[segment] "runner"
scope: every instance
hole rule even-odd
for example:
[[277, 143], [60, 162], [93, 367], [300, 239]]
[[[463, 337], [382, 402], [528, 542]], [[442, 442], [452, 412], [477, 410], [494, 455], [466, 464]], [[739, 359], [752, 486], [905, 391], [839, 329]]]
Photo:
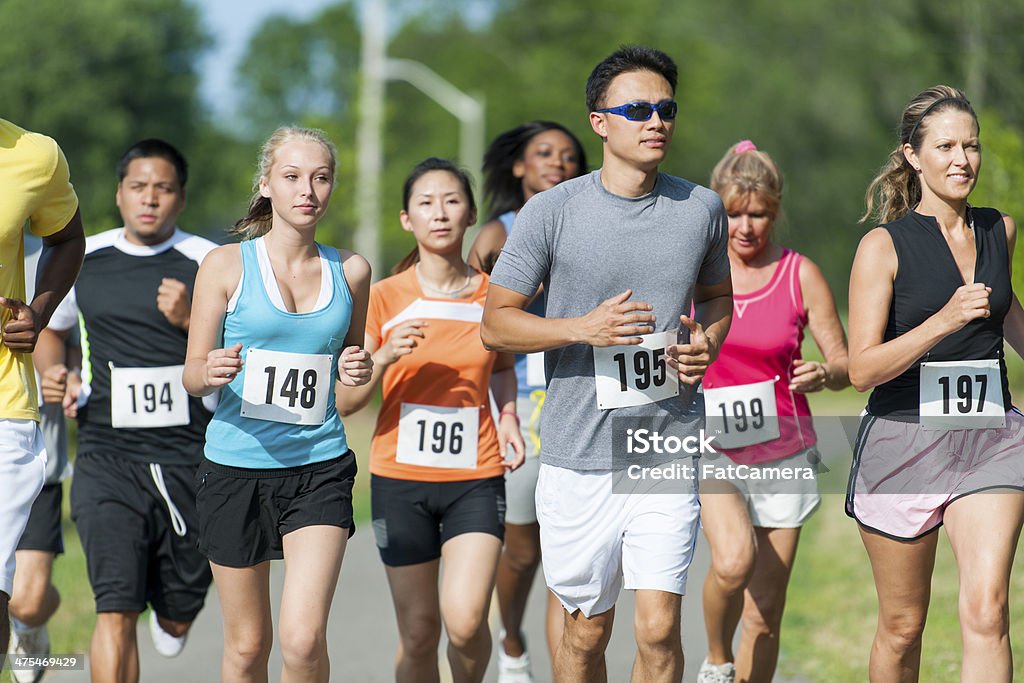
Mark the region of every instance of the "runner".
[[[522, 421], [521, 430], [526, 448], [525, 466], [506, 474], [507, 501], [505, 543], [498, 568], [497, 593], [502, 622], [498, 652], [498, 683], [532, 683], [531, 662], [521, 630], [527, 600], [540, 560], [540, 534], [536, 516], [535, 494], [540, 452], [539, 421], [544, 398], [543, 354], [516, 355], [517, 409]], [[585, 153], [580, 142], [570, 131], [555, 122], [533, 121], [501, 134], [491, 144], [484, 156], [484, 192], [492, 213], [490, 221], [482, 227], [471, 248], [469, 264], [490, 273], [512, 227], [517, 211], [534, 195], [587, 171]], [[551, 661], [561, 635], [562, 618], [559, 600], [548, 592], [546, 630]], [[531, 314], [543, 316], [544, 304], [542, 293], [526, 308]]]
[[1024, 418], [1012, 405], [1003, 353], [1004, 339], [1019, 354], [1024, 353], [1024, 311], [1012, 290], [1010, 273], [1016, 233], [1014, 220], [994, 209], [969, 206], [968, 198], [977, 181], [981, 158], [977, 116], [963, 92], [947, 86], [934, 86], [915, 96], [902, 112], [897, 146], [868, 191], [867, 218], [876, 214], [883, 223], [861, 239], [852, 269], [850, 285], [850, 377], [857, 390], [873, 389], [857, 440], [845, 509], [857, 521], [872, 565], [879, 606], [878, 624], [870, 658], [871, 681], [917, 681], [939, 526], [944, 524], [959, 571], [959, 614], [963, 646], [962, 681], [1009, 682], [1013, 676], [1009, 636], [1008, 581], [1024, 514]]
[[[807, 258], [774, 242], [774, 225], [779, 214], [783, 187], [782, 175], [772, 158], [747, 139], [731, 147], [714, 168], [710, 187], [722, 197], [729, 220], [729, 251], [734, 297], [733, 322], [716, 362], [708, 369], [703, 386], [708, 425], [729, 458], [719, 458], [715, 465], [741, 464], [764, 470], [803, 471], [815, 475], [820, 458], [815, 447], [817, 441], [805, 393], [848, 387], [846, 342], [831, 290], [819, 268]], [[716, 479], [727, 471], [719, 467], [716, 475], [704, 475], [700, 483], [702, 526], [711, 548], [711, 566], [704, 583], [703, 602], [709, 654], [698, 674], [698, 683], [771, 682], [775, 672], [784, 602], [801, 528], [821, 503], [815, 478], [780, 479], [772, 476]], [[825, 363], [802, 360], [801, 347], [806, 327], [825, 356]], [[733, 658], [732, 639], [742, 617], [739, 657]]]
[[[461, 257], [464, 233], [476, 221], [476, 208], [468, 176], [451, 162], [431, 157], [416, 166], [404, 182], [401, 224], [416, 238], [417, 246], [395, 269], [395, 275], [373, 285], [364, 347], [373, 354], [374, 372], [369, 384], [338, 392], [347, 413], [365, 407], [380, 382], [384, 393], [371, 448], [371, 485], [374, 534], [387, 575], [398, 622], [400, 641], [395, 670], [396, 681], [438, 680], [437, 654], [442, 619], [449, 639], [448, 659], [455, 681], [482, 681], [490, 657], [491, 639], [486, 620], [504, 533], [505, 496], [504, 471], [521, 465], [525, 454], [515, 404], [514, 358], [485, 350], [478, 333], [489, 278], [469, 266]], [[501, 411], [497, 430], [491, 414], [487, 390], [489, 386]], [[511, 444], [516, 460], [506, 464], [503, 455]], [[440, 560], [446, 569], [438, 588]]]
[[315, 243], [315, 227], [326, 211], [335, 180], [336, 156], [334, 146], [320, 130], [281, 127], [264, 143], [249, 212], [231, 231], [245, 241], [215, 249], [198, 273], [184, 383], [191, 395], [211, 395], [221, 387], [219, 405], [207, 431], [205, 455], [196, 476], [200, 550], [209, 558], [217, 584], [224, 624], [223, 681], [266, 681], [273, 634], [269, 580], [271, 559], [285, 559], [286, 573], [279, 615], [279, 635], [283, 660], [282, 681], [327, 681], [331, 677], [325, 629], [348, 537], [353, 533], [352, 488], [357, 466], [335, 405], [334, 384], [364, 384], [370, 377], [369, 355], [358, 348], [362, 341], [370, 279], [370, 266], [359, 254]]
[[[4, 198], [0, 205], [0, 374], [0, 649], [0, 669], [4, 664], [9, 638], [8, 604], [12, 594], [15, 575], [15, 550], [28, 521], [31, 507], [44, 482], [47, 457], [42, 433], [39, 427], [38, 394], [31, 358], [39, 333], [73, 283], [81, 264], [85, 241], [76, 195], [69, 181], [69, 170], [63, 154], [54, 139], [25, 130], [0, 118], [0, 192]], [[32, 233], [43, 238], [44, 246], [34, 280], [35, 292], [31, 299], [26, 298], [23, 230], [26, 220]]]
[[[695, 388], [726, 337], [732, 309], [725, 212], [717, 195], [693, 183], [658, 172], [672, 138], [677, 107], [673, 98], [677, 70], [668, 55], [646, 47], [625, 47], [596, 66], [586, 85], [591, 127], [603, 140], [603, 168], [534, 196], [522, 209], [495, 268], [481, 329], [485, 346], [517, 354], [544, 351], [548, 392], [541, 418], [541, 465], [536, 496], [546, 583], [564, 605], [564, 629], [554, 665], [556, 682], [605, 680], [604, 650], [611, 632], [614, 605], [621, 587], [637, 590], [635, 623], [638, 652], [633, 671], [634, 681], [680, 681], [683, 667], [679, 611], [694, 543], [699, 509], [693, 478], [666, 486], [633, 476], [643, 468], [669, 463], [678, 456], [627, 454], [633, 429], [657, 428], [693, 445], [703, 425], [703, 407]], [[547, 319], [523, 311], [543, 282]], [[696, 321], [688, 316], [692, 302], [696, 307]]]
[[[25, 530], [18, 544], [16, 554], [17, 568], [10, 608], [12, 627], [9, 652], [15, 655], [45, 655], [50, 653], [50, 642], [46, 625], [60, 605], [60, 594], [52, 580], [52, 568], [56, 556], [64, 552], [61, 527], [62, 481], [68, 472], [68, 439], [63, 404], [67, 385], [68, 363], [77, 368], [81, 364], [81, 353], [76, 339], [66, 344], [55, 334], [41, 330], [33, 355], [39, 392], [40, 425], [47, 454], [46, 478], [42, 489], [32, 506]], [[44, 242], [30, 234], [25, 234], [25, 269], [27, 298], [32, 299], [38, 262]], [[16, 683], [33, 683], [41, 679], [46, 670], [40, 665], [27, 668], [12, 668], [11, 675]]]
[[157, 651], [171, 657], [182, 650], [189, 627], [203, 605], [211, 574], [196, 549], [196, 514], [190, 485], [200, 454], [203, 430], [211, 412], [198, 400], [189, 400], [179, 383], [190, 313], [189, 294], [199, 264], [214, 243], [179, 230], [175, 223], [185, 205], [186, 163], [179, 151], [163, 140], [147, 139], [132, 145], [118, 160], [116, 202], [125, 226], [88, 237], [81, 276], [53, 317], [50, 328], [63, 337], [80, 325], [84, 352], [81, 375], [68, 375], [68, 393], [77, 404], [78, 445], [71, 491], [71, 511], [83, 545], [97, 613], [88, 660], [94, 680], [135, 681], [140, 678], [135, 626], [140, 613], [151, 606], [150, 626]]

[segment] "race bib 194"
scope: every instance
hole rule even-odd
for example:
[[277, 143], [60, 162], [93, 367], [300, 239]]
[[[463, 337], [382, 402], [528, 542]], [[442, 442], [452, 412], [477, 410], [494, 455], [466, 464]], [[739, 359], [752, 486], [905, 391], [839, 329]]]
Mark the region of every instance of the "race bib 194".
[[429, 467], [471, 469], [477, 467], [478, 453], [478, 440], [480, 424], [480, 409], [476, 407], [444, 407], [420, 404], [402, 403], [401, 408], [396, 459], [400, 463]]
[[776, 380], [767, 380], [761, 382], [717, 388], [703, 388], [708, 433], [715, 435], [716, 444], [724, 448], [739, 448], [767, 442], [778, 438], [780, 434], [774, 385]]
[[677, 330], [640, 336], [641, 344], [593, 348], [598, 407], [603, 410], [616, 408], [649, 404], [679, 395], [678, 375], [667, 365], [667, 347], [677, 343]]
[[188, 425], [190, 420], [189, 398], [182, 383], [183, 365], [139, 368], [111, 367], [111, 426], [115, 428], [156, 428]]
[[1006, 425], [999, 360], [974, 360], [969, 361], [923, 362], [920, 368], [920, 424], [927, 429], [945, 429], [950, 430], [967, 429], [1002, 428]]
[[324, 423], [329, 395], [334, 385], [331, 369], [332, 356], [328, 354], [305, 354], [271, 351], [249, 348], [245, 360], [245, 374], [240, 415], [249, 418], [299, 425], [319, 425]]

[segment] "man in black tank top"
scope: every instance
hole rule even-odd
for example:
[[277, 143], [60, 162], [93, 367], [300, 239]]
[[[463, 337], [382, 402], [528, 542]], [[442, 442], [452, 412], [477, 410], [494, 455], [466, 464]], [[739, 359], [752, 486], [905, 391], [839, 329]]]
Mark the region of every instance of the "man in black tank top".
[[138, 661], [135, 626], [139, 613], [151, 606], [150, 630], [157, 651], [166, 656], [179, 654], [192, 621], [201, 609], [211, 577], [207, 562], [197, 549], [197, 523], [193, 479], [202, 451], [212, 406], [187, 395], [181, 383], [190, 313], [191, 292], [200, 261], [216, 244], [177, 229], [176, 221], [185, 204], [186, 161], [175, 148], [161, 140], [145, 140], [130, 147], [118, 164], [119, 181], [116, 197], [125, 227], [88, 237], [83, 269], [75, 287], [52, 318], [50, 327], [61, 335], [77, 325], [82, 331], [82, 374], [69, 376], [68, 401], [79, 422], [78, 450], [71, 490], [72, 515], [81, 537], [98, 615], [89, 657], [93, 680], [129, 680], [138, 676]]

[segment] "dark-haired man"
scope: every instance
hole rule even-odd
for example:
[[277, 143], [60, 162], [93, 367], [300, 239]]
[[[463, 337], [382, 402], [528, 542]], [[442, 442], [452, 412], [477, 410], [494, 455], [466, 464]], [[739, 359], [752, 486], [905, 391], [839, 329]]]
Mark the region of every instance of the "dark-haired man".
[[[517, 353], [545, 351], [548, 392], [542, 419], [541, 469], [536, 495], [546, 582], [565, 607], [565, 629], [554, 664], [556, 682], [607, 680], [603, 653], [610, 637], [615, 602], [621, 587], [636, 590], [636, 652], [633, 681], [680, 681], [683, 667], [679, 612], [695, 541], [699, 509], [689, 456], [679, 462], [679, 453], [629, 453], [630, 435], [639, 429], [667, 432], [694, 451], [706, 444], [701, 433], [703, 406], [696, 387], [723, 342], [731, 320], [731, 286], [727, 246], [727, 219], [718, 195], [693, 183], [658, 172], [672, 139], [677, 108], [674, 98], [677, 69], [667, 54], [645, 47], [624, 47], [600, 63], [587, 80], [587, 101], [592, 129], [603, 141], [602, 168], [533, 197], [523, 208], [493, 272], [481, 331], [485, 344], [498, 350]], [[541, 283], [547, 294], [546, 319], [522, 310]], [[643, 473], [675, 464], [678, 478], [669, 482], [643, 477]]]
[[83, 544], [98, 615], [89, 655], [93, 680], [132, 682], [140, 678], [135, 625], [140, 612], [151, 606], [150, 630], [158, 653], [174, 657], [183, 647], [186, 633], [203, 604], [210, 579], [208, 564], [196, 548], [197, 525], [193, 477], [202, 453], [209, 408], [185, 393], [181, 381], [190, 315], [190, 294], [200, 262], [215, 244], [177, 229], [177, 219], [185, 205], [186, 161], [177, 149], [162, 140], [150, 139], [135, 144], [119, 159], [116, 201], [125, 226], [88, 237], [83, 268], [76, 285], [54, 315], [46, 333], [62, 334], [79, 324], [82, 331], [83, 362], [81, 376], [69, 375], [67, 406], [79, 421], [78, 451], [71, 491], [71, 510]]

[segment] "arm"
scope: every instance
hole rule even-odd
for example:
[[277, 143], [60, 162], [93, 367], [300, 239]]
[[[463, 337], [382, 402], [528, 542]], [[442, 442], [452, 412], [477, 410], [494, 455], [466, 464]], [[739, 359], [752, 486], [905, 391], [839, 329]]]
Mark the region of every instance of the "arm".
[[371, 275], [370, 266], [366, 259], [352, 252], [345, 252], [346, 256], [343, 267], [346, 280], [352, 293], [353, 308], [348, 330], [344, 342], [345, 347], [340, 354], [338, 365], [338, 383], [347, 386], [363, 386], [371, 380], [372, 362], [369, 351], [361, 347], [360, 343], [365, 341], [365, 331], [369, 298]]
[[210, 252], [203, 261], [196, 276], [193, 297], [183, 380], [184, 385], [189, 394], [198, 397], [208, 395], [232, 381], [240, 370], [243, 363], [241, 356], [242, 344], [236, 344], [229, 349], [220, 348], [223, 323], [228, 301], [242, 274], [240, 245], [234, 244], [219, 247]]
[[[1004, 339], [1016, 351], [1019, 356], [1024, 357], [1024, 310], [1016, 293], [1011, 298], [1010, 308], [1004, 320]], [[1006, 232], [1009, 257], [1009, 265], [1011, 280], [1016, 237], [1016, 227], [1012, 218], [1004, 214], [1003, 219]]]
[[38, 263], [35, 296], [30, 305], [14, 299], [0, 297], [0, 305], [11, 309], [11, 318], [3, 328], [3, 343], [14, 352], [31, 353], [34, 347], [40, 331], [46, 326], [54, 310], [71, 288], [77, 277], [84, 256], [85, 240], [80, 211], [76, 210], [72, 218], [63, 229], [43, 239], [44, 247]]
[[191, 311], [191, 298], [185, 283], [173, 278], [163, 278], [157, 292], [157, 308], [173, 326], [177, 327], [188, 333]]
[[699, 382], [706, 373], [708, 366], [717, 358], [730, 326], [733, 306], [731, 276], [727, 276], [724, 280], [713, 285], [695, 285], [694, 294], [694, 320], [685, 315], [680, 316], [681, 323], [690, 330], [690, 343], [673, 345], [668, 348], [668, 365], [677, 371], [679, 380], [685, 384], [693, 385]]
[[557, 319], [535, 316], [523, 310], [533, 298], [491, 283], [489, 287], [481, 328], [481, 338], [486, 348], [509, 353], [527, 353], [550, 350], [577, 343], [594, 346], [635, 345], [641, 342], [638, 335], [651, 334], [655, 318], [648, 303], [627, 300], [633, 295], [630, 289], [605, 301], [582, 317]]
[[794, 361], [793, 376], [789, 388], [798, 393], [807, 393], [827, 388], [833, 390], [840, 390], [850, 385], [848, 374], [848, 355], [846, 339], [831, 290], [820, 268], [809, 259], [803, 257], [799, 271], [799, 279], [802, 296], [807, 313], [809, 330], [825, 359], [825, 363], [800, 360]]
[[40, 333], [33, 354], [33, 363], [41, 378], [41, 390], [43, 403], [54, 403], [61, 404], [65, 396], [68, 384], [68, 355], [65, 340], [57, 333], [45, 327]]
[[473, 267], [490, 274], [501, 250], [505, 243], [507, 235], [504, 226], [500, 221], [495, 220], [487, 223], [479, 231], [471, 247], [467, 261]]
[[899, 376], [943, 338], [965, 326], [969, 321], [988, 316], [988, 289], [982, 282], [959, 287], [947, 304], [917, 327], [888, 342], [883, 341], [898, 263], [891, 237], [884, 228], [875, 228], [861, 240], [851, 272], [849, 304], [850, 343], [849, 348], [849, 379], [857, 391], [865, 391]]
[[514, 369], [515, 355], [499, 353], [493, 368], [490, 383], [490, 389], [499, 408], [499, 420], [497, 425], [499, 448], [504, 460], [508, 445], [512, 445], [516, 455], [515, 460], [504, 464], [511, 470], [517, 469], [525, 459], [525, 446], [520, 429], [520, 421], [516, 412], [517, 382]]

